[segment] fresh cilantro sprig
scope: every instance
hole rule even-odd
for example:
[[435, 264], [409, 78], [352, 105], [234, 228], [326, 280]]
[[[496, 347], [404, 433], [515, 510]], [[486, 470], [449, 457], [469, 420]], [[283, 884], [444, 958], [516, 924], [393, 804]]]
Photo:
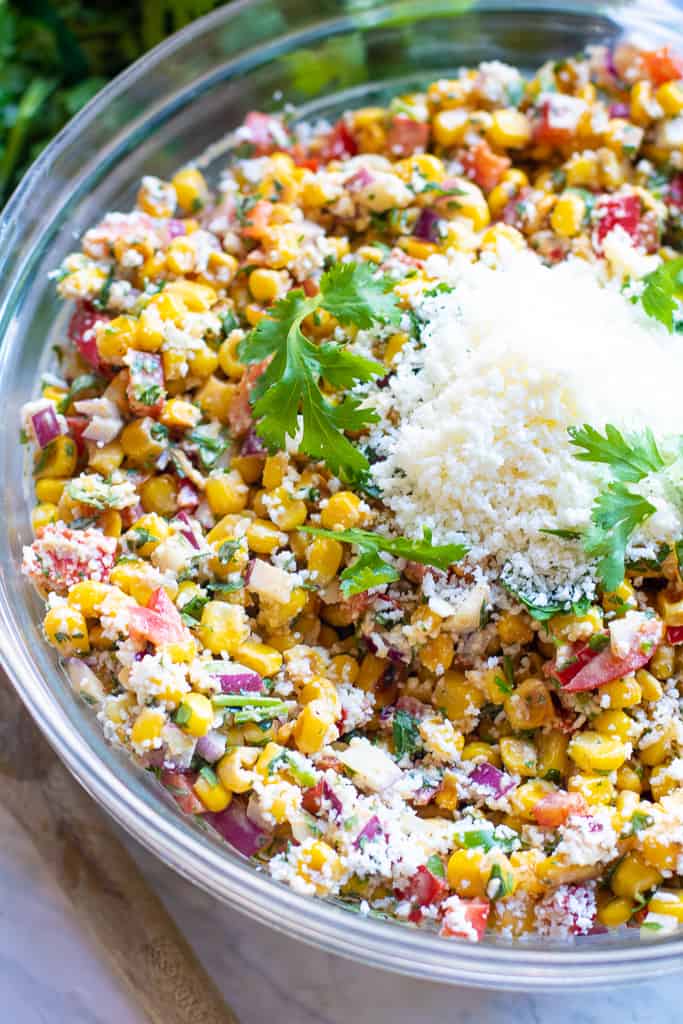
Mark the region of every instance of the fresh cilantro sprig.
[[399, 323], [400, 312], [389, 280], [374, 276], [368, 264], [336, 263], [321, 277], [319, 294], [309, 298], [298, 288], [277, 303], [240, 344], [239, 355], [245, 363], [258, 363], [270, 357], [271, 361], [253, 389], [251, 397], [258, 434], [272, 450], [285, 448], [286, 438], [298, 434], [300, 413], [303, 431], [299, 447], [307, 455], [325, 461], [334, 474], [349, 480], [361, 480], [370, 468], [367, 459], [345, 436], [345, 431], [360, 431], [378, 419], [373, 411], [362, 407], [360, 398], [348, 394], [340, 401], [331, 400], [322, 393], [320, 383], [323, 379], [334, 388], [347, 389], [386, 372], [381, 364], [347, 351], [339, 343], [327, 342], [318, 345], [307, 338], [302, 329], [303, 320], [320, 310], [326, 310], [342, 324], [367, 329], [376, 324]]
[[614, 591], [624, 577], [626, 548], [633, 531], [657, 511], [655, 507], [641, 495], [628, 489], [626, 483], [637, 483], [650, 474], [666, 469], [668, 464], [659, 450], [651, 430], [622, 434], [614, 425], [606, 424], [604, 436], [592, 427], [586, 424], [581, 427], [569, 428], [570, 442], [580, 450], [573, 455], [579, 460], [608, 466], [614, 479], [595, 500], [591, 514], [591, 526], [581, 535], [584, 548], [589, 557], [597, 559], [596, 573], [607, 591]]
[[359, 548], [360, 553], [357, 559], [340, 574], [342, 594], [349, 597], [380, 585], [397, 581], [400, 577], [399, 571], [380, 557], [380, 552], [385, 552], [404, 559], [436, 567], [444, 571], [467, 554], [468, 548], [463, 544], [432, 545], [430, 536], [426, 530], [423, 540], [412, 540], [402, 537], [395, 538], [356, 528], [338, 531], [332, 531], [314, 527], [300, 527], [303, 532], [352, 544]]
[[392, 723], [392, 732], [395, 755], [399, 761], [406, 754], [413, 755], [420, 745], [420, 737], [417, 719], [405, 710], [399, 709], [394, 713]]
[[674, 313], [677, 307], [677, 299], [683, 299], [683, 256], [663, 263], [652, 272], [643, 278], [644, 288], [640, 296], [640, 301], [646, 314], [662, 323], [671, 334], [676, 328], [674, 322]]

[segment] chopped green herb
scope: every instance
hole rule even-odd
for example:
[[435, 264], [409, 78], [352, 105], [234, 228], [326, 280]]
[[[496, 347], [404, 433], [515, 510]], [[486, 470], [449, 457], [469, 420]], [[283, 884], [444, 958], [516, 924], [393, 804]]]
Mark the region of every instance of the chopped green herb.
[[435, 877], [443, 879], [445, 878], [445, 869], [441, 858], [436, 855], [432, 855], [428, 859], [426, 863], [427, 868]]
[[405, 755], [412, 756], [420, 745], [420, 737], [416, 718], [402, 709], [398, 709], [393, 716], [392, 729], [395, 755], [399, 760]]
[[644, 288], [639, 298], [647, 315], [657, 320], [665, 326], [671, 334], [674, 330], [674, 314], [678, 305], [677, 300], [683, 299], [683, 257], [679, 257], [663, 263], [652, 272], [643, 278]]

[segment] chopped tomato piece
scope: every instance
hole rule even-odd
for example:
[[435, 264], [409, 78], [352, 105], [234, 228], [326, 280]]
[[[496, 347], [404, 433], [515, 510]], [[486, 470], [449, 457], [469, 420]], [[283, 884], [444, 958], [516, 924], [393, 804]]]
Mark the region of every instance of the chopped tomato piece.
[[538, 120], [535, 129], [535, 138], [537, 142], [553, 145], [562, 145], [571, 141], [574, 137], [580, 120], [586, 108], [585, 103], [579, 99], [561, 93], [557, 93], [544, 99], [540, 106]]
[[504, 173], [511, 166], [510, 158], [493, 153], [487, 141], [483, 140], [462, 155], [461, 159], [466, 175], [485, 191], [489, 192], [499, 183]]
[[97, 326], [101, 323], [106, 323], [112, 318], [107, 314], [96, 310], [94, 306], [87, 302], [80, 302], [70, 320], [67, 333], [70, 340], [74, 343], [83, 359], [94, 369], [100, 369], [100, 358], [96, 343]]
[[259, 239], [264, 235], [268, 228], [273, 207], [273, 204], [267, 200], [259, 200], [254, 205], [247, 213], [245, 219], [245, 225], [242, 229], [242, 234], [247, 237]]
[[637, 670], [649, 662], [662, 638], [663, 625], [659, 619], [646, 619], [633, 639], [630, 651], [622, 658], [616, 657], [609, 647], [602, 651], [579, 671], [564, 688], [567, 692], [577, 692], [596, 688]]
[[173, 797], [183, 813], [196, 815], [205, 812], [204, 806], [195, 794], [192, 787], [195, 777], [181, 772], [166, 769], [161, 774], [161, 782]]
[[557, 792], [548, 794], [536, 803], [532, 809], [532, 813], [538, 825], [544, 827], [555, 828], [565, 823], [568, 817], [573, 814], [585, 815], [589, 811], [582, 795], [578, 793]]
[[358, 151], [358, 145], [346, 122], [341, 118], [334, 126], [324, 143], [320, 155], [321, 161], [325, 163], [334, 160], [342, 160], [357, 155]]
[[616, 227], [621, 227], [636, 245], [640, 242], [641, 199], [636, 193], [620, 196], [607, 196], [602, 198], [596, 206], [596, 235], [597, 247], [599, 251], [606, 236]]
[[475, 942], [480, 941], [485, 933], [490, 909], [490, 901], [481, 898], [467, 899], [452, 895], [443, 905], [445, 911], [440, 932], [440, 936], [464, 938]]
[[131, 609], [130, 616], [130, 632], [134, 639], [147, 641], [156, 646], [183, 641], [187, 635], [187, 631], [182, 622], [180, 614], [168, 597], [163, 588], [157, 588], [150, 597], [147, 607], [136, 607]]
[[417, 121], [404, 115], [398, 115], [392, 120], [387, 137], [387, 145], [389, 152], [392, 156], [406, 157], [412, 155], [418, 150], [424, 150], [429, 140], [429, 123]]
[[675, 54], [671, 53], [669, 45], [653, 51], [647, 51], [642, 54], [642, 58], [646, 72], [652, 82], [658, 85], [683, 77], [683, 59]]
[[667, 628], [666, 637], [668, 645], [678, 645], [683, 643], [683, 626], [673, 626]]
[[75, 442], [79, 455], [85, 451], [85, 442], [83, 438], [83, 434], [88, 425], [89, 421], [87, 417], [80, 415], [69, 415], [66, 417], [68, 428], [68, 432]]
[[243, 375], [238, 385], [237, 391], [230, 405], [228, 416], [229, 427], [234, 436], [241, 437], [253, 426], [253, 419], [250, 398], [251, 393], [256, 382], [266, 368], [270, 360], [269, 358], [261, 362], [249, 365]]
[[296, 166], [308, 169], [312, 171], [317, 171], [320, 165], [320, 161], [318, 157], [308, 154], [305, 149], [300, 143], [296, 143], [289, 149], [289, 153], [293, 160]]
[[188, 480], [183, 480], [179, 487], [177, 495], [177, 503], [179, 509], [192, 511], [196, 509], [199, 503], [199, 495], [195, 487]]
[[556, 660], [547, 664], [546, 673], [558, 681], [562, 686], [566, 686], [579, 672], [583, 667], [596, 657], [598, 652], [594, 650], [587, 644], [575, 646], [570, 657], [559, 662]]
[[420, 865], [406, 886], [399, 890], [400, 899], [410, 902], [415, 909], [419, 910], [423, 907], [441, 903], [449, 890], [446, 881], [433, 874], [425, 865]]

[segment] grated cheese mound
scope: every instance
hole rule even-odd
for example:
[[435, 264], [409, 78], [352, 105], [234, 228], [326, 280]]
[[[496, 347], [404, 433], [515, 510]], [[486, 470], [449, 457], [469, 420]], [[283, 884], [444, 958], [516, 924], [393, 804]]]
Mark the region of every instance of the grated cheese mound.
[[[586, 422], [602, 431], [608, 422], [625, 431], [650, 426], [659, 440], [683, 431], [683, 409], [677, 397], [678, 380], [683, 372], [683, 353], [679, 341], [620, 294], [616, 286], [601, 284], [594, 268], [576, 259], [548, 269], [531, 252], [507, 253], [497, 268], [484, 262], [469, 264], [462, 256], [433, 256], [426, 262], [429, 276], [451, 284], [454, 290], [423, 299], [416, 312], [424, 323], [420, 341], [407, 344], [399, 356], [396, 374], [369, 399], [382, 418], [370, 441], [381, 457], [372, 471], [401, 532], [415, 537], [430, 526], [436, 542], [467, 541], [473, 562], [489, 562], [496, 573], [504, 566], [541, 588], [541, 580], [554, 580], [558, 586], [586, 575], [580, 546], [539, 532], [546, 528], [581, 529], [589, 523], [591, 504], [607, 476], [601, 467], [575, 459], [566, 428]], [[681, 519], [662, 491], [647, 480], [640, 486], [658, 510], [633, 539], [646, 547], [680, 534]]]

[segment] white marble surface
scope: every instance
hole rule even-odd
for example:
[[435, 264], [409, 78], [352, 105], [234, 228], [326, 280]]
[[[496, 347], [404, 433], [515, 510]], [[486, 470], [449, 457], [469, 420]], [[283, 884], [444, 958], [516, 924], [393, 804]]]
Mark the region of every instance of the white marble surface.
[[[133, 852], [223, 991], [242, 1024], [392, 1024], [543, 1024], [547, 1021], [556, 1024], [669, 1024], [681, 1019], [682, 975], [671, 976], [660, 981], [607, 991], [532, 996], [490, 993], [432, 985], [376, 971], [314, 950], [284, 938], [236, 913], [215, 904], [136, 846]], [[0, 811], [0, 1023], [5, 1024], [145, 1024], [143, 1017], [112, 977], [98, 953], [91, 949], [61, 896], [55, 879], [46, 874], [31, 844]]]

